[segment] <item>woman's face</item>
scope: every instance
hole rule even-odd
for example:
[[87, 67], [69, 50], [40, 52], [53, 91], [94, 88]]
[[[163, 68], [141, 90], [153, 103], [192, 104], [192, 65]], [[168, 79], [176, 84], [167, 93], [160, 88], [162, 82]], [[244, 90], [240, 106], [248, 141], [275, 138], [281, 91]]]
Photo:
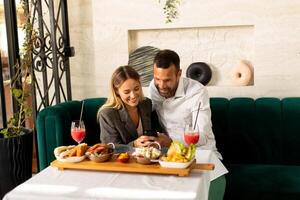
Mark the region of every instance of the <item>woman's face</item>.
[[136, 107], [139, 103], [140, 98], [141, 94], [141, 86], [139, 82], [139, 81], [132, 79], [127, 79], [118, 89], [118, 91], [117, 91], [121, 99], [127, 107]]

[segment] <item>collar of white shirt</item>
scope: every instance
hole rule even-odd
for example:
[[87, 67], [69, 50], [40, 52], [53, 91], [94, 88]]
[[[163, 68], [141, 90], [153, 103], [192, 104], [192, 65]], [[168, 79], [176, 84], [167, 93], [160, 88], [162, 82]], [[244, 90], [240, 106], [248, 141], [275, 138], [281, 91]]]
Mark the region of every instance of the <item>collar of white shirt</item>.
[[184, 96], [185, 96], [185, 90], [184, 86], [183, 79], [181, 76], [179, 82], [175, 95], [174, 94], [174, 98], [178, 98]]

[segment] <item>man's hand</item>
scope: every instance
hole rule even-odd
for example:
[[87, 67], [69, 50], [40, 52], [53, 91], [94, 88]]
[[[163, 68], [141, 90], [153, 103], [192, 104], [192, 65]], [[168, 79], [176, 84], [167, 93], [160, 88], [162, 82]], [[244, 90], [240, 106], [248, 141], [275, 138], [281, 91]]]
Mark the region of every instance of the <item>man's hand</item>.
[[159, 143], [162, 147], [169, 147], [172, 142], [172, 139], [167, 135], [162, 133], [158, 133], [158, 137], [155, 138], [155, 141]]
[[157, 140], [156, 137], [150, 136], [145, 136], [143, 135], [141, 136], [134, 141], [134, 147], [144, 147], [149, 145], [149, 143], [150, 143]]

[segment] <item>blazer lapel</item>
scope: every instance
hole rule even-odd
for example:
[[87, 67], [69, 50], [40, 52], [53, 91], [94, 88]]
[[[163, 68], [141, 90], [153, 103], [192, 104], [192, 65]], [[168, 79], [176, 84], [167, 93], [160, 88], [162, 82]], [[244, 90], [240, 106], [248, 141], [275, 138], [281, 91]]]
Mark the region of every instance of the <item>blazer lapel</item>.
[[128, 139], [133, 137], [135, 138], [137, 137], [137, 133], [136, 128], [135, 128], [133, 123], [128, 113], [128, 112], [124, 106], [123, 108], [119, 110], [119, 112], [120, 118], [123, 123], [125, 128], [127, 131], [132, 137], [128, 137]]

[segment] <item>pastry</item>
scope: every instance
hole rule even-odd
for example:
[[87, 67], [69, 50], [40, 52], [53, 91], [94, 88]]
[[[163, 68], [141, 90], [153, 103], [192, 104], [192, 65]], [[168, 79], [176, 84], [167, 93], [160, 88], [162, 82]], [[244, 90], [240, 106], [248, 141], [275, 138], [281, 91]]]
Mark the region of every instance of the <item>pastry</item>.
[[76, 156], [79, 157], [83, 156], [85, 153], [88, 147], [86, 143], [81, 143], [83, 144], [80, 144], [75, 147], [76, 151]]

